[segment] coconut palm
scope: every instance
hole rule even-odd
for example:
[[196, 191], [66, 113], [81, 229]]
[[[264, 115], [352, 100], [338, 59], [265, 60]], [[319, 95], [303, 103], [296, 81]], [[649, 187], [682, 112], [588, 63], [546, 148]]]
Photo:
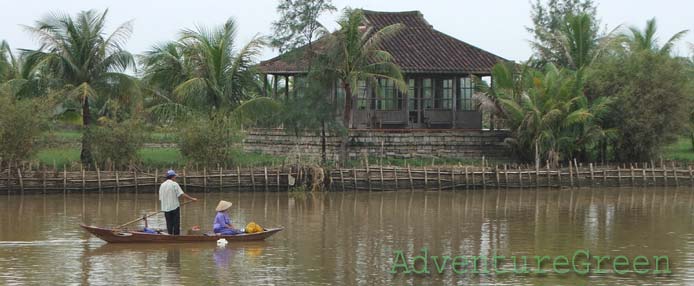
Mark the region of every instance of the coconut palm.
[[225, 107], [232, 108], [238, 105], [241, 101], [251, 97], [249, 88], [254, 86], [254, 74], [251, 69], [254, 58], [258, 55], [263, 44], [262, 40], [256, 37], [238, 50], [236, 46], [237, 25], [234, 19], [229, 19], [221, 27], [210, 29], [203, 27], [199, 27], [195, 30], [186, 29], [181, 32], [180, 43], [183, 47], [186, 62], [191, 66], [191, 77], [174, 88], [174, 94], [187, 101], [198, 103], [202, 106], [210, 106], [215, 109], [220, 109]]
[[402, 24], [396, 24], [384, 27], [379, 30], [363, 29], [364, 18], [361, 10], [347, 10], [339, 21], [340, 29], [327, 37], [327, 48], [320, 58], [322, 69], [327, 73], [331, 73], [341, 84], [345, 91], [345, 100], [343, 116], [343, 125], [350, 128], [352, 120], [351, 112], [353, 101], [353, 87], [361, 80], [369, 82], [373, 86], [377, 86], [377, 79], [393, 80], [400, 90], [406, 90], [406, 85], [401, 72], [390, 53], [380, 49], [381, 43], [396, 33], [402, 28]]
[[154, 97], [151, 110], [160, 117], [169, 118], [179, 113], [201, 112], [211, 114], [221, 114], [216, 111], [229, 112], [244, 101], [252, 98], [254, 93], [259, 93], [252, 66], [264, 43], [262, 39], [256, 37], [238, 49], [236, 41], [237, 25], [231, 17], [223, 25], [213, 28], [199, 26], [194, 29], [182, 29], [179, 40], [155, 46], [141, 57], [141, 61], [144, 67], [144, 80], [152, 86]]
[[511, 132], [511, 137], [505, 141], [511, 145], [521, 159], [528, 160], [534, 159], [537, 168], [543, 158], [554, 165], [560, 160], [570, 158], [578, 151], [585, 150], [609, 134], [610, 130], [603, 130], [598, 123], [601, 116], [607, 112], [608, 99], [603, 98], [590, 102], [583, 94], [583, 78], [582, 71], [572, 71], [568, 69], [560, 69], [552, 64], [547, 64], [544, 71], [533, 70], [525, 66], [517, 67], [512, 64], [501, 63], [494, 67], [492, 74], [494, 83], [490, 88], [481, 83], [481, 90], [474, 95], [482, 109], [495, 112], [504, 119]]
[[630, 51], [632, 52], [647, 51], [651, 51], [665, 55], [669, 55], [675, 43], [688, 33], [688, 30], [683, 30], [676, 33], [668, 39], [662, 47], [659, 46], [658, 39], [656, 36], [657, 30], [656, 18], [652, 18], [646, 22], [646, 24], [643, 30], [641, 30], [637, 27], [630, 27], [627, 32], [623, 33], [622, 36]]
[[92, 161], [89, 128], [92, 123], [92, 109], [98, 98], [103, 106], [116, 100], [128, 103], [132, 95], [137, 95], [137, 85], [135, 80], [122, 72], [129, 68], [135, 68], [133, 56], [122, 47], [132, 32], [132, 25], [130, 21], [119, 26], [110, 34], [106, 34], [105, 27], [108, 10], [102, 13], [92, 10], [79, 12], [74, 18], [68, 15], [58, 14], [51, 14], [37, 22], [32, 26], [25, 26], [26, 30], [39, 40], [42, 46], [39, 50], [26, 51], [28, 59], [35, 62], [53, 78], [60, 81], [63, 90], [67, 96], [79, 100], [82, 112], [82, 122], [84, 130], [82, 137], [82, 147], [80, 158], [83, 163], [89, 165]]

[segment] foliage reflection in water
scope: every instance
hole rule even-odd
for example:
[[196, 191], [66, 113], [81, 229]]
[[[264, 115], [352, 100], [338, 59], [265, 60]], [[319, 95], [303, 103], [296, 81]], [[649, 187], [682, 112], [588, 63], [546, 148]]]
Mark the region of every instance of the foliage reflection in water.
[[[53, 283], [107, 284], [121, 282], [132, 284], [154, 283], [215, 284], [235, 283], [323, 285], [388, 284], [493, 283], [515, 285], [559, 284], [563, 285], [660, 284], [682, 285], [694, 283], [694, 260], [690, 255], [694, 250], [693, 194], [690, 188], [646, 189], [619, 189], [543, 190], [473, 190], [453, 192], [398, 192], [326, 193], [298, 195], [290, 193], [238, 193], [234, 192], [195, 194], [201, 201], [183, 207], [182, 224], [184, 230], [196, 225], [209, 230], [214, 214], [214, 207], [219, 199], [231, 200], [235, 205], [230, 212], [234, 223], [257, 222], [264, 226], [285, 226], [285, 230], [264, 242], [234, 243], [218, 249], [214, 243], [153, 245], [145, 244], [123, 245], [107, 244], [79, 230], [78, 224], [113, 225], [127, 221], [157, 207], [155, 192], [87, 194], [3, 195], [0, 203], [0, 284]], [[409, 258], [419, 254], [422, 247], [427, 247], [431, 255], [496, 255], [570, 255], [577, 249], [587, 249], [596, 254], [628, 257], [666, 255], [670, 257], [672, 274], [659, 276], [627, 274], [555, 275], [457, 275], [451, 271], [423, 276], [390, 273], [395, 250], [402, 250]], [[149, 223], [156, 227], [165, 227], [163, 217], [157, 215]]]

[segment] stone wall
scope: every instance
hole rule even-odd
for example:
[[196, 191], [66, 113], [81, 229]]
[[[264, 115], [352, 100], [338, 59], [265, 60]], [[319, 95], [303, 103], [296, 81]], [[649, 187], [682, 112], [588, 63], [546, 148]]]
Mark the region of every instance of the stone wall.
[[[508, 159], [508, 151], [502, 141], [509, 135], [506, 131], [460, 130], [451, 130], [396, 129], [392, 130], [350, 130], [349, 135], [350, 140], [347, 149], [349, 157], [354, 159], [367, 154], [376, 157], [384, 156], [392, 158], [406, 158], [435, 156], [465, 159], [478, 159], [482, 157], [501, 160]], [[244, 143], [244, 150], [260, 152], [273, 155], [319, 157], [321, 152], [321, 137], [316, 133], [290, 134], [281, 129], [248, 129]], [[326, 147], [328, 158], [334, 160], [338, 158], [340, 150], [341, 137], [328, 134], [326, 138]]]

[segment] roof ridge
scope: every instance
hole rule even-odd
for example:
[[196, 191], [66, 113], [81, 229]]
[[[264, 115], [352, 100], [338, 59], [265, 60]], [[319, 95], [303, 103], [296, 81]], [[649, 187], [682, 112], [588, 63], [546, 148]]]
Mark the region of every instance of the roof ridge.
[[371, 10], [361, 9], [363, 13], [380, 14], [417, 14], [422, 15], [421, 11], [417, 10], [403, 11], [379, 11]]

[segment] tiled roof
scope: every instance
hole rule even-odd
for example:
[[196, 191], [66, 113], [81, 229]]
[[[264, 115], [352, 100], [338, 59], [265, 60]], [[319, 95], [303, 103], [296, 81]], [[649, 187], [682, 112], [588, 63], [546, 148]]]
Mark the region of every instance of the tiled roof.
[[[363, 10], [366, 24], [373, 27], [377, 30], [388, 25], [400, 23], [405, 27], [397, 34], [382, 43], [382, 49], [391, 53], [393, 57], [404, 73], [465, 73], [488, 74], [497, 62], [507, 60], [436, 30], [427, 22], [419, 11], [397, 12], [380, 12]], [[258, 67], [261, 72], [268, 73], [301, 73], [306, 71], [307, 60], [303, 56], [303, 47], [291, 53], [295, 56], [282, 55], [260, 63]], [[320, 39], [316, 44], [316, 50], [320, 50]]]

